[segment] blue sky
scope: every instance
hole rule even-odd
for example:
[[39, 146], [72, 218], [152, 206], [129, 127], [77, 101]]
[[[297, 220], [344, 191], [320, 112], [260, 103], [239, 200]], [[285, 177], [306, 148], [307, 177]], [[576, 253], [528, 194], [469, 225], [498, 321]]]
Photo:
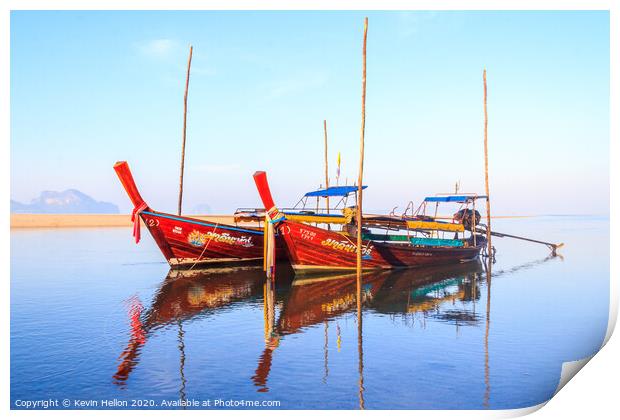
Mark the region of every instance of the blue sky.
[[195, 46], [189, 97], [184, 209], [188, 212], [204, 204], [217, 214], [260, 204], [250, 175], [256, 170], [267, 169], [276, 201], [282, 206], [294, 204], [302, 193], [323, 183], [323, 118], [328, 120], [331, 182], [335, 181], [336, 154], [342, 152], [342, 181], [357, 178], [360, 116], [362, 17], [369, 16], [365, 183], [365, 210], [386, 212], [433, 193], [450, 191], [458, 179], [464, 191], [483, 192], [483, 150], [482, 69], [487, 68], [489, 89], [489, 135], [491, 192], [495, 214], [609, 214], [609, 16], [605, 11], [405, 12], [227, 12], [189, 11], [51, 12], [15, 11], [11, 13], [11, 198], [27, 202], [44, 190], [78, 189], [97, 199], [114, 202], [125, 212], [131, 207], [111, 167], [116, 160], [128, 160], [145, 199], [156, 210], [175, 212], [178, 186], [184, 80], [189, 42]]

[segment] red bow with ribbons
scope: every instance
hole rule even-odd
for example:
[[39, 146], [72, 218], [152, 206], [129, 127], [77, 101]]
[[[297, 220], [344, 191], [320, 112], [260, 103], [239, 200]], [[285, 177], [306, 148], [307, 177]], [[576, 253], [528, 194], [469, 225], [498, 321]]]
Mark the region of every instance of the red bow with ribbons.
[[133, 209], [131, 219], [133, 223], [133, 237], [135, 238], [136, 244], [140, 242], [140, 221], [139, 217], [138, 217], [140, 213], [148, 208], [147, 204], [144, 202]]

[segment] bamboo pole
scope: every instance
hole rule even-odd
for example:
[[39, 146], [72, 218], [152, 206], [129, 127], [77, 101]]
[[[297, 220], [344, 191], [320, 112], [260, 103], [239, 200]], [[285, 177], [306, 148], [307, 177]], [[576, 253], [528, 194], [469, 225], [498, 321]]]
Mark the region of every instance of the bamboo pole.
[[490, 259], [492, 255], [491, 230], [491, 216], [490, 203], [489, 188], [488, 165], [488, 137], [487, 132], [488, 124], [487, 101], [487, 89], [486, 68], [483, 71], [484, 97], [484, 147], [485, 169], [485, 190], [486, 194], [487, 224], [487, 230], [486, 234], [487, 242], [487, 253]]
[[[328, 150], [327, 133], [327, 129], [326, 120], [324, 120], [324, 150], [325, 172], [325, 189], [329, 188], [328, 167]], [[329, 197], [326, 197], [326, 203], [327, 213], [329, 213]]]
[[178, 204], [178, 215], [180, 216], [182, 212], [183, 181], [184, 173], [185, 150], [186, 140], [186, 132], [187, 110], [188, 89], [189, 85], [191, 62], [192, 60], [193, 46], [190, 45], [185, 88], [184, 99], [183, 129], [182, 142], [182, 151], [181, 155], [180, 176], [179, 195]]
[[360, 156], [357, 187], [358, 185], [357, 198], [356, 214], [357, 228], [356, 271], [357, 295], [357, 310], [361, 316], [361, 289], [362, 267], [362, 204], [364, 148], [365, 124], [366, 79], [366, 50], [367, 40], [368, 18], [366, 17], [364, 23], [362, 61], [363, 65], [362, 74], [362, 100], [361, 119], [360, 142]]
[[488, 173], [488, 124], [487, 101], [487, 89], [486, 68], [483, 73], [484, 99], [484, 145], [485, 167], [485, 185], [487, 216], [487, 229], [486, 233], [487, 241], [487, 252], [488, 256], [486, 268], [487, 290], [486, 315], [485, 336], [484, 342], [485, 350], [485, 392], [483, 405], [488, 408], [490, 396], [490, 375], [489, 354], [488, 350], [489, 342], [490, 314], [491, 294], [491, 286], [492, 276], [491, 271], [493, 258], [492, 257], [491, 230], [491, 220], [490, 203]]

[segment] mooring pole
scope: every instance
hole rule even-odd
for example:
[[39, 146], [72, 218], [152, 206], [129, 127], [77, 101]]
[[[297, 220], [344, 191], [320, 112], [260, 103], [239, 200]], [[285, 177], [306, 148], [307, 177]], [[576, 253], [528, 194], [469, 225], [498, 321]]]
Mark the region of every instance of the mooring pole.
[[361, 291], [362, 269], [362, 204], [364, 148], [365, 124], [366, 79], [366, 48], [367, 40], [368, 18], [366, 17], [364, 23], [362, 61], [363, 65], [362, 76], [362, 98], [361, 119], [360, 142], [360, 155], [357, 187], [358, 185], [357, 198], [356, 214], [357, 228], [356, 270], [357, 296], [357, 311], [361, 316]]
[[364, 410], [364, 390], [363, 367], [363, 333], [362, 324], [363, 320], [362, 315], [362, 220], [363, 165], [364, 159], [365, 114], [366, 86], [366, 50], [367, 38], [368, 18], [366, 17], [364, 22], [363, 45], [362, 96], [361, 126], [360, 135], [360, 156], [358, 178], [357, 187], [358, 185], [356, 214], [357, 230], [357, 240], [356, 283], [357, 318], [358, 326], [358, 364], [359, 378], [358, 382], [359, 390], [359, 408]]
[[184, 100], [183, 128], [182, 141], [181, 165], [180, 166], [180, 184], [179, 188], [178, 209], [178, 215], [180, 216], [182, 212], [183, 179], [184, 175], [185, 146], [186, 144], [186, 130], [187, 108], [188, 90], [189, 84], [191, 63], [192, 59], [193, 47], [190, 45], [185, 87]]
[[487, 101], [487, 92], [486, 69], [484, 69], [483, 72], [484, 98], [484, 147], [485, 169], [485, 186], [486, 198], [487, 220], [487, 229], [486, 233], [487, 245], [487, 253], [490, 259], [492, 257], [491, 228], [491, 216], [490, 203], [489, 188], [488, 165], [488, 137], [487, 132], [488, 124]]
[[[324, 151], [325, 173], [325, 189], [329, 188], [328, 165], [328, 150], [327, 133], [327, 129], [326, 120], [324, 120]], [[326, 205], [327, 213], [329, 213], [329, 197], [326, 197]]]

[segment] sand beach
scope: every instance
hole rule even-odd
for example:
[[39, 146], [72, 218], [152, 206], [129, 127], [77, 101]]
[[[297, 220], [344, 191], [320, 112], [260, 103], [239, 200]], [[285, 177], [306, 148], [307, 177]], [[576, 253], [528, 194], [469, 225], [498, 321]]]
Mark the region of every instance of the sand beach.
[[[131, 215], [127, 214], [11, 214], [11, 220], [10, 225], [11, 229], [36, 228], [77, 228], [126, 227], [131, 226]], [[224, 224], [235, 224], [233, 215], [186, 215], [189, 217]], [[521, 218], [534, 216], [511, 215], [493, 216], [492, 219]], [[242, 226], [254, 225], [253, 223], [237, 223]]]

